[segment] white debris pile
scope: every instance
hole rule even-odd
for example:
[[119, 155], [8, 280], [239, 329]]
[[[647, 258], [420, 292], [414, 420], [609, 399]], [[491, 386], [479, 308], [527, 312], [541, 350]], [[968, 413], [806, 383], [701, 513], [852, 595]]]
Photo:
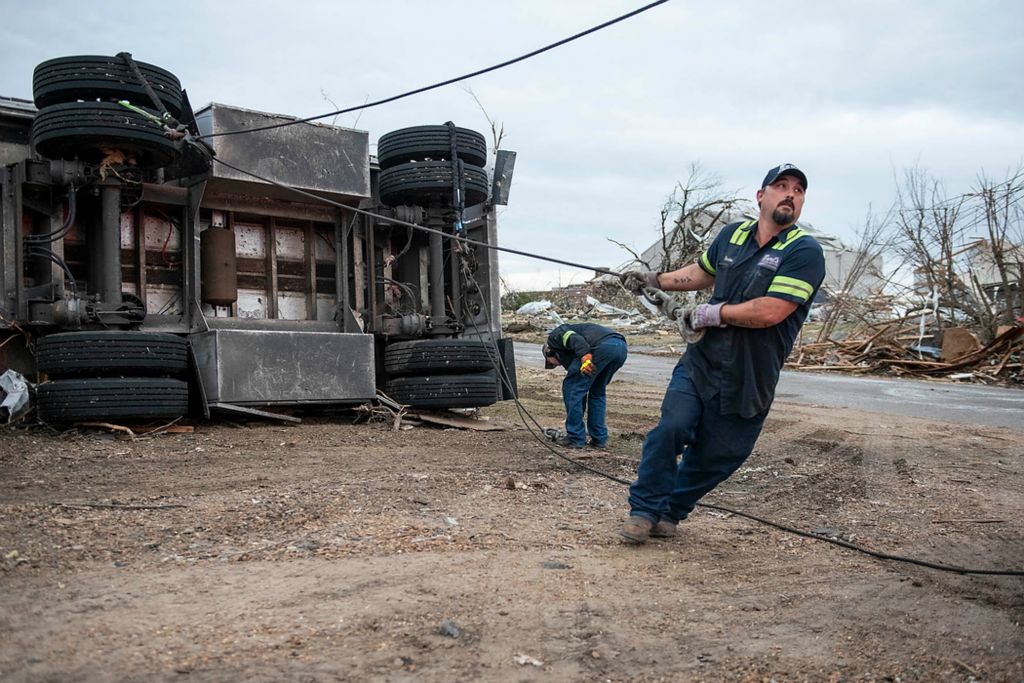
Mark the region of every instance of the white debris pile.
[[0, 411], [0, 417], [5, 417], [8, 424], [16, 417], [27, 411], [29, 404], [29, 390], [27, 380], [19, 373], [13, 370], [8, 370], [0, 376]]
[[593, 296], [587, 295], [577, 304], [565, 303], [559, 308], [549, 299], [533, 301], [519, 307], [512, 318], [506, 320], [506, 331], [513, 333], [535, 331], [543, 331], [566, 321], [591, 321], [630, 333], [654, 332], [664, 330], [675, 331], [675, 323], [669, 320], [652, 304], [642, 297], [633, 299], [641, 305], [628, 309], [605, 303]]

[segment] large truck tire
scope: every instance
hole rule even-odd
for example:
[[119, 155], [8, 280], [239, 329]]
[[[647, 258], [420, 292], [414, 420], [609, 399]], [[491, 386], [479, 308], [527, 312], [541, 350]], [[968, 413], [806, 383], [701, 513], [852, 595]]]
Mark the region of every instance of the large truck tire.
[[187, 414], [189, 406], [189, 392], [188, 383], [182, 380], [158, 378], [92, 378], [56, 380], [39, 384], [37, 391], [38, 414], [41, 421], [49, 423], [64, 423], [86, 420], [147, 419], [173, 419]]
[[165, 136], [162, 127], [140, 114], [111, 102], [76, 102], [50, 106], [39, 111], [31, 125], [31, 143], [39, 154], [50, 159], [79, 159], [91, 163], [100, 163], [111, 149], [121, 150], [133, 157], [136, 165], [141, 168], [157, 168], [169, 165], [181, 155], [173, 142]]
[[[444, 205], [451, 205], [453, 176], [450, 161], [424, 161], [398, 165], [380, 172], [379, 181], [379, 194], [382, 202], [389, 206], [406, 205], [423, 205], [437, 200]], [[487, 199], [488, 193], [487, 175], [485, 170], [477, 166], [464, 164], [463, 171], [463, 180], [465, 192], [464, 205], [469, 206], [481, 203]]]
[[392, 343], [384, 350], [384, 372], [390, 377], [431, 374], [456, 374], [474, 372], [485, 372], [494, 369], [494, 362], [497, 352], [493, 345], [478, 340], [434, 339], [424, 339]]
[[[89, 55], [63, 57], [42, 62], [35, 68], [33, 76], [33, 96], [36, 107], [41, 109], [55, 105], [85, 100], [126, 99], [136, 106], [154, 108], [155, 104], [123, 59], [113, 56], [94, 56]], [[179, 79], [167, 70], [144, 62], [137, 62], [140, 70], [170, 114], [176, 117], [180, 116], [182, 104], [182, 89]]]
[[88, 331], [53, 334], [43, 337], [37, 342], [37, 369], [52, 378], [86, 374], [94, 377], [103, 376], [180, 374], [188, 370], [188, 347], [186, 339], [171, 334], [127, 331]]
[[495, 373], [491, 371], [471, 374], [451, 375], [434, 375], [399, 377], [387, 381], [387, 395], [399, 403], [416, 408], [471, 408], [493, 405], [498, 399], [498, 387]]
[[[406, 128], [390, 132], [380, 137], [377, 147], [378, 162], [382, 170], [409, 162], [429, 160], [451, 160], [451, 134], [447, 125], [429, 125]], [[487, 157], [486, 141], [483, 135], [470, 129], [455, 127], [456, 155], [466, 163], [481, 167], [486, 165]]]

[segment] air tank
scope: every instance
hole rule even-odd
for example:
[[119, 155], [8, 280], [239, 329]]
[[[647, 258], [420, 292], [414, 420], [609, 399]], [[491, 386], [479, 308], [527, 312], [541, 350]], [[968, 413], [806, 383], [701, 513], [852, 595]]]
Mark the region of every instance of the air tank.
[[228, 228], [212, 227], [200, 233], [201, 284], [202, 302], [215, 306], [229, 306], [237, 301], [238, 293], [238, 282], [234, 232]]

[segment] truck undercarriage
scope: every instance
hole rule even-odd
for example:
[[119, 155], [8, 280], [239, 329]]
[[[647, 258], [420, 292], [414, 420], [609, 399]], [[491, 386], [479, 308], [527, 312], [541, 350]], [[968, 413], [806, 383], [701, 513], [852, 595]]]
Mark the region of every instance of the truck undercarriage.
[[39, 64], [34, 77], [34, 104], [0, 97], [0, 372], [8, 368], [39, 379], [39, 416], [53, 422], [114, 417], [169, 417], [191, 411], [252, 406], [364, 403], [382, 391], [399, 403], [426, 408], [479, 407], [511, 396], [515, 389], [512, 344], [500, 338], [495, 205], [506, 201], [514, 153], [498, 151], [494, 182], [488, 179], [486, 142], [481, 134], [449, 124], [406, 128], [381, 136], [376, 159], [370, 156], [368, 133], [213, 103], [194, 113], [172, 74], [123, 53], [115, 57], [67, 57]]

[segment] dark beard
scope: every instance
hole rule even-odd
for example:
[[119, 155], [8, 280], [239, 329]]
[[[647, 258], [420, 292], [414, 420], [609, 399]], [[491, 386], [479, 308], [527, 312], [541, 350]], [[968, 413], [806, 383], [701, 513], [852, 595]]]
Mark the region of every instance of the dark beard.
[[784, 213], [777, 208], [772, 214], [772, 219], [775, 224], [781, 226], [787, 226], [795, 223], [794, 212]]

